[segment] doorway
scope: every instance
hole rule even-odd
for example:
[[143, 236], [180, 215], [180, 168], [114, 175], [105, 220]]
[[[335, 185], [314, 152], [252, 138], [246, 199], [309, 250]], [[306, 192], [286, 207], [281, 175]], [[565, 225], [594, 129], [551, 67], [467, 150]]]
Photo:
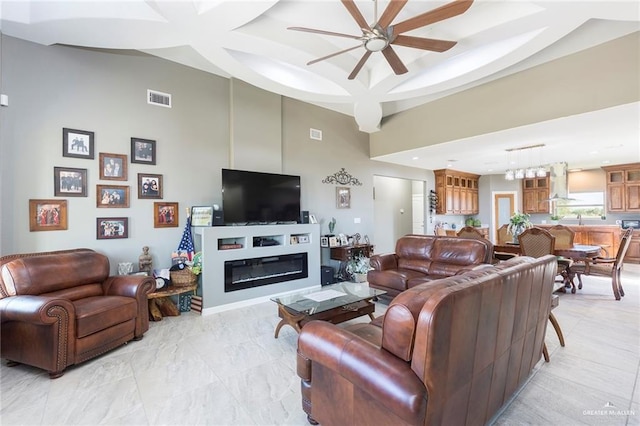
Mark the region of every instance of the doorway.
[[503, 192], [494, 192], [493, 195], [492, 213], [493, 221], [493, 242], [497, 242], [497, 229], [504, 224], [508, 224], [511, 216], [515, 213], [517, 198], [517, 192], [513, 191], [507, 191]]
[[402, 236], [413, 233], [425, 234], [425, 229], [426, 206], [425, 201], [425, 182], [407, 179], [374, 175], [373, 179], [374, 187], [374, 211], [375, 253], [386, 253], [395, 251], [396, 241]]

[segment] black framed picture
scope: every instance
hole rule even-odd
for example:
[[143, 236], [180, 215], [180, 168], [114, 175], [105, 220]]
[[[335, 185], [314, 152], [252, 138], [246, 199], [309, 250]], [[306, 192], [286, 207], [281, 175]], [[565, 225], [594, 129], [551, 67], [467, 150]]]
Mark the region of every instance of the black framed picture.
[[87, 197], [87, 169], [70, 168], [62, 167], [54, 167], [54, 195], [57, 196], [80, 197]]
[[97, 239], [113, 239], [128, 238], [128, 218], [124, 217], [104, 217], [102, 218], [97, 218], [96, 223], [96, 233]]
[[125, 155], [108, 153], [99, 153], [100, 173], [100, 179], [105, 180], [118, 180], [127, 181], [127, 156]]
[[63, 157], [70, 157], [88, 159], [94, 159], [94, 132], [67, 128], [63, 128]]
[[152, 174], [138, 173], [138, 199], [163, 199], [163, 175], [159, 174]]
[[137, 138], [131, 138], [131, 163], [138, 163], [154, 165], [156, 164], [156, 141], [152, 140]]

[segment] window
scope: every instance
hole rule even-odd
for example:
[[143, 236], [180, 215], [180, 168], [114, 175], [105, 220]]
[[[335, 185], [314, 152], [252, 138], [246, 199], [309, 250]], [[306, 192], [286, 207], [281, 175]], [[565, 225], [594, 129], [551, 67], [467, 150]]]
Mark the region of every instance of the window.
[[579, 214], [584, 219], [599, 219], [605, 217], [604, 192], [576, 192], [574, 193], [569, 193], [568, 196], [569, 200], [561, 200], [556, 203], [557, 216], [568, 218], [577, 218]]

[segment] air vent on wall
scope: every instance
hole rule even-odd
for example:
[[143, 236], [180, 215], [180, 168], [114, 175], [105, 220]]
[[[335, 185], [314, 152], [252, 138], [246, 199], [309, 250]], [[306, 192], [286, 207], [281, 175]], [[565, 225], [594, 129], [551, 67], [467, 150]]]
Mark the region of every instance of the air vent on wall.
[[169, 94], [148, 89], [147, 92], [147, 100], [148, 104], [150, 104], [164, 107], [171, 108], [171, 94]]
[[316, 140], [322, 140], [322, 131], [317, 129], [311, 128], [310, 129], [310, 138]]

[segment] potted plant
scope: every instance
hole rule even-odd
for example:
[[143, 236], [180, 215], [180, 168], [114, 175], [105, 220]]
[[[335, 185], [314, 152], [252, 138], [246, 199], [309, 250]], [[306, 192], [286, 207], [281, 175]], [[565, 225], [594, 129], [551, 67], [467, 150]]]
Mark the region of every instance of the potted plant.
[[529, 214], [516, 212], [511, 216], [507, 230], [507, 232], [513, 236], [513, 242], [516, 243], [518, 242], [518, 235], [524, 231], [525, 229], [533, 227]]
[[367, 281], [367, 272], [371, 269], [370, 266], [369, 258], [365, 256], [360, 255], [352, 258], [347, 262], [345, 269], [347, 273], [351, 278], [355, 282], [363, 282]]
[[550, 219], [553, 224], [558, 224], [558, 223], [561, 218], [560, 216], [554, 214], [550, 216]]

